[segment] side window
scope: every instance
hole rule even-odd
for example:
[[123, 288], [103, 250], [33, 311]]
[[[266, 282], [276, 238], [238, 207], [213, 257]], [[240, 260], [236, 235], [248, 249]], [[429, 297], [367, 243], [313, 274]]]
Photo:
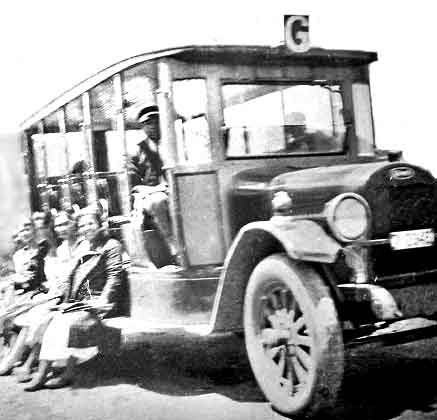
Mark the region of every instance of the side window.
[[46, 158], [45, 156], [46, 152], [46, 148], [44, 140], [44, 136], [41, 134], [34, 134], [30, 137], [32, 138], [34, 154], [35, 174], [37, 178], [39, 183], [43, 182], [46, 177]]
[[58, 121], [58, 114], [55, 112], [44, 119], [44, 134], [43, 136], [46, 150], [47, 170], [47, 176], [48, 178], [63, 176], [67, 171], [66, 148], [64, 135], [60, 133]]
[[142, 109], [148, 106], [157, 104], [156, 96], [156, 92], [158, 85], [156, 73], [156, 63], [148, 62], [136, 66], [122, 72], [123, 92], [123, 108], [126, 132], [126, 138], [128, 154], [133, 156], [137, 150], [137, 143], [144, 138], [144, 133], [137, 121], [137, 115]]
[[187, 79], [173, 82], [173, 101], [176, 115], [175, 128], [177, 139], [178, 161], [183, 162], [196, 163], [209, 162], [211, 159], [210, 136], [207, 118], [207, 96], [206, 83], [204, 79]]
[[83, 129], [84, 117], [81, 96], [67, 103], [64, 108], [66, 133], [65, 136], [67, 143], [67, 153], [69, 182], [68, 187], [70, 191], [72, 205], [77, 205], [82, 208], [87, 205], [86, 190], [86, 182], [83, 173], [89, 171], [90, 167], [88, 147]]
[[65, 105], [66, 141], [67, 139], [68, 159], [68, 172], [71, 174], [75, 174], [83, 172], [82, 168], [89, 169], [89, 161], [87, 149], [86, 139], [82, 130], [84, 121], [83, 116], [83, 112], [81, 98], [79, 97]]
[[49, 208], [55, 208], [59, 210], [62, 206], [62, 192], [58, 181], [66, 172], [66, 160], [65, 137], [60, 133], [57, 113], [55, 112], [44, 119], [40, 125], [40, 129], [44, 132], [32, 135], [38, 190], [42, 203]]
[[113, 79], [112, 78], [102, 82], [90, 90], [90, 100], [91, 122], [93, 133], [93, 160], [95, 172], [94, 176], [97, 196], [98, 200], [105, 200], [105, 205], [108, 209], [110, 216], [121, 214], [121, 207], [117, 174], [123, 170], [123, 166], [124, 148], [122, 135], [117, 131], [116, 120], [116, 111], [117, 113]]

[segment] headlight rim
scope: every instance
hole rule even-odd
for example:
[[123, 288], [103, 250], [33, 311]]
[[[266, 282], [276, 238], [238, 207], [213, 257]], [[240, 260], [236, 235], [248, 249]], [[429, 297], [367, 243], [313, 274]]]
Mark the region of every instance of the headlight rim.
[[[342, 193], [338, 195], [332, 199], [325, 205], [324, 214], [328, 225], [331, 231], [338, 240], [348, 243], [363, 239], [367, 236], [371, 226], [371, 211], [369, 205], [365, 199], [360, 195], [356, 193], [349, 192], [347, 193]], [[366, 220], [366, 226], [362, 233], [353, 237], [348, 237], [343, 234], [338, 228], [335, 222], [335, 218], [336, 210], [341, 202], [346, 199], [354, 199], [360, 203], [365, 210]]]

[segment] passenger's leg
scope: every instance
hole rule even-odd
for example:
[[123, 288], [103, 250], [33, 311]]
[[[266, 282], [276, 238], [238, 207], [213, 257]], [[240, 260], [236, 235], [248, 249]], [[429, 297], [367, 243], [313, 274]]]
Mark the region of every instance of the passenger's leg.
[[138, 265], [142, 265], [149, 268], [156, 268], [153, 263], [148, 253], [144, 243], [143, 231], [144, 215], [143, 200], [139, 199], [138, 194], [133, 194], [134, 200], [134, 206], [132, 211], [131, 226], [132, 238], [129, 234], [127, 246], [130, 251], [130, 257], [133, 262]]
[[169, 215], [168, 198], [167, 194], [162, 192], [151, 193], [147, 201], [148, 201], [146, 209], [153, 218], [158, 228], [163, 235], [170, 249], [172, 255], [177, 255], [177, 250], [175, 242], [172, 231], [171, 223]]
[[30, 383], [23, 389], [26, 391], [35, 391], [42, 388], [44, 385], [53, 361], [58, 360], [64, 360], [68, 358], [68, 348], [67, 348], [69, 333], [69, 328], [70, 322], [68, 314], [56, 313], [53, 316], [52, 320], [48, 325], [42, 338], [40, 353], [40, 359], [38, 369]]
[[17, 376], [17, 381], [22, 383], [32, 381], [32, 368], [37, 361], [40, 353], [40, 349], [41, 345], [37, 342], [32, 348], [29, 355], [26, 360], [22, 367], [19, 368], [13, 371]]
[[13, 368], [15, 363], [20, 360], [26, 348], [27, 328], [22, 328], [19, 333], [15, 341], [11, 347], [9, 352], [4, 357], [0, 363], [0, 375], [7, 375], [11, 372]]

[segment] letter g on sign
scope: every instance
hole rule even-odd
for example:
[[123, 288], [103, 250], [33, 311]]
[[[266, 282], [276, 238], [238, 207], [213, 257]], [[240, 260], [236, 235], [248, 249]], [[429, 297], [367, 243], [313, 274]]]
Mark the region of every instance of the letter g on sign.
[[285, 42], [287, 46], [291, 51], [299, 53], [306, 52], [310, 48], [309, 37], [309, 17], [302, 15], [285, 15], [284, 20]]

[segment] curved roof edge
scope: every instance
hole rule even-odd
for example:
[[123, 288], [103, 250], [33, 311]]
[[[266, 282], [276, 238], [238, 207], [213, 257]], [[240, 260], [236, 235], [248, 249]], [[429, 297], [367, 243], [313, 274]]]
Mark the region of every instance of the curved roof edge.
[[171, 56], [175, 56], [188, 61], [211, 62], [216, 58], [230, 61], [236, 58], [241, 62], [259, 61], [260, 58], [273, 62], [283, 61], [291, 59], [301, 62], [301, 61], [338, 62], [356, 64], [368, 64], [377, 60], [377, 53], [354, 50], [336, 50], [317, 48], [311, 48], [307, 53], [293, 53], [283, 45], [274, 47], [257, 45], [192, 45], [190, 46], [175, 47], [137, 55], [120, 61], [98, 72], [74, 86], [44, 106], [24, 120], [20, 125], [20, 129], [24, 130], [88, 90], [117, 73], [142, 62]]

